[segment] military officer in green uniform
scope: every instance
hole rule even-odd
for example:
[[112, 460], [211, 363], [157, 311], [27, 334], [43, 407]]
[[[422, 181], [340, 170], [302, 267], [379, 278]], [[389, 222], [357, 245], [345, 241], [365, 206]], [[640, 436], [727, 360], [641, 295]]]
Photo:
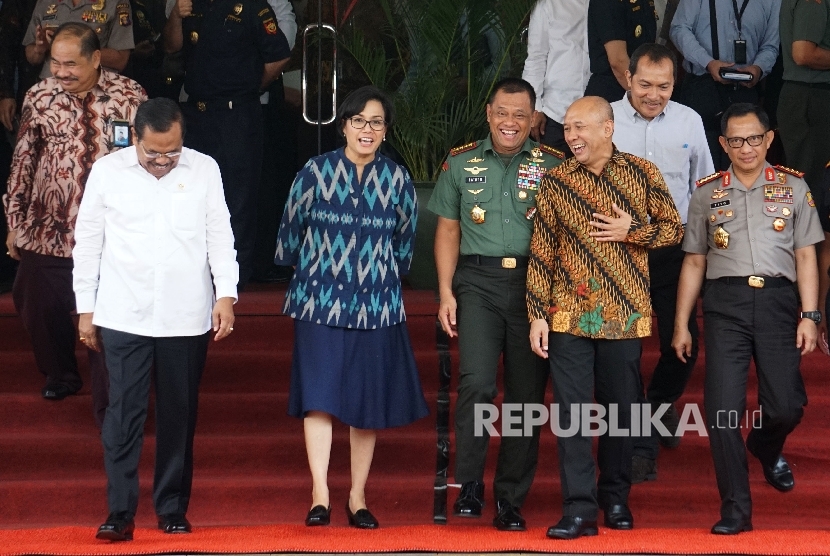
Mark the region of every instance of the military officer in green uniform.
[[[507, 78], [496, 85], [486, 108], [491, 135], [486, 139], [451, 150], [427, 208], [438, 215], [435, 249], [440, 295], [439, 319], [445, 331], [459, 341], [460, 373], [455, 418], [456, 441], [455, 480], [463, 485], [454, 507], [455, 516], [480, 517], [484, 501], [483, 477], [489, 437], [486, 430], [476, 432], [476, 404], [492, 404], [497, 394], [496, 375], [500, 356], [504, 358], [504, 403], [543, 403], [547, 374], [546, 362], [533, 354], [528, 344], [529, 328], [525, 298], [530, 239], [536, 211], [535, 199], [542, 176], [563, 161], [564, 155], [551, 147], [539, 145], [528, 138], [535, 116], [535, 94], [531, 85], [522, 79]], [[538, 426], [533, 436], [502, 436], [494, 485], [495, 513], [494, 526], [501, 530], [524, 531], [526, 523], [519, 512], [535, 475], [539, 433]]]

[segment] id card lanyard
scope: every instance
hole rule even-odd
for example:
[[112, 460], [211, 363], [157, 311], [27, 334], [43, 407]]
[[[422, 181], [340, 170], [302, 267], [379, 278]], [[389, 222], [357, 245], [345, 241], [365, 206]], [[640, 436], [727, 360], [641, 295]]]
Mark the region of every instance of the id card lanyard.
[[734, 41], [735, 51], [735, 62], [738, 64], [747, 64], [746, 55], [746, 42], [742, 37], [742, 18], [748, 4], [749, 0], [744, 0], [740, 10], [738, 8], [737, 0], [732, 0], [732, 4], [737, 24], [739, 36], [738, 40]]

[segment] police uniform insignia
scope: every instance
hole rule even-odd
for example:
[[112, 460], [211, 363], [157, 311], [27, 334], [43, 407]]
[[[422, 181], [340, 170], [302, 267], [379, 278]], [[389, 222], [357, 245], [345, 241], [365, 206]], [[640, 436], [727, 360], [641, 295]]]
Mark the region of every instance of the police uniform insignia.
[[243, 4], [241, 3], [237, 3], [234, 7], [233, 9], [235, 14], [238, 15], [239, 15], [242, 13], [243, 9]]
[[260, 17], [264, 16], [265, 15], [270, 11], [268, 10], [270, 9], [266, 8], [262, 10], [256, 14]]
[[196, 44], [197, 43], [199, 39], [199, 35], [196, 31], [192, 31], [190, 34], [190, 40], [192, 44]]
[[766, 168], [765, 171], [765, 180], [769, 182], [774, 182], [776, 178], [775, 177], [775, 173], [773, 169], [771, 168]]
[[775, 165], [774, 168], [779, 171], [788, 174], [792, 175], [799, 178], [803, 178], [804, 172], [799, 171], [791, 168], [780, 165]]
[[782, 172], [778, 172], [777, 175], [778, 183], [783, 184], [787, 183], [786, 182], [786, 174]]
[[714, 223], [716, 221], [717, 217], [715, 214], [711, 214], [709, 218], [712, 223]]
[[278, 31], [277, 24], [273, 18], [269, 18], [263, 21], [263, 26], [267, 34], [272, 35], [276, 35]]
[[726, 217], [731, 218], [733, 216], [734, 212], [731, 210], [727, 210], [725, 214]]
[[486, 167], [482, 168], [476, 166], [468, 168], [464, 168], [464, 170], [471, 173], [475, 176], [476, 176], [481, 172], [485, 171], [489, 168]]
[[57, 8], [56, 4], [50, 4], [47, 9], [45, 13], [47, 15], [55, 15], [57, 12]]
[[782, 218], [776, 218], [773, 222], [773, 227], [775, 231], [780, 232], [784, 230], [786, 225], [786, 221]]
[[479, 189], [473, 190], [471, 189], [467, 191], [473, 195], [477, 195], [484, 191], [484, 189]]
[[481, 208], [477, 203], [470, 211], [470, 215], [473, 222], [477, 224], [481, 224], [485, 222], [485, 216], [486, 210]]
[[813, 198], [811, 192], [807, 191], [806, 196], [807, 202], [810, 207], [814, 207], [816, 206]]
[[781, 213], [782, 211], [782, 215], [786, 217], [790, 216], [792, 212], [788, 207], [783, 207]]
[[106, 0], [97, 0], [92, 4], [91, 9], [96, 11], [100, 11], [104, 9], [106, 4]]
[[769, 213], [773, 213], [777, 212], [778, 208], [776, 205], [769, 205], [765, 207], [765, 210]]
[[720, 171], [700, 179], [696, 181], [696, 186], [699, 187], [706, 184], [711, 182], [721, 177], [725, 172]]
[[718, 226], [713, 235], [713, 239], [716, 246], [720, 249], [728, 249], [729, 238], [730, 234], [721, 226]]
[[233, 21], [237, 23], [241, 23], [242, 21], [242, 19], [236, 16], [230, 14], [226, 17], [226, 21], [227, 20]]
[[793, 188], [789, 186], [775, 185], [764, 185], [764, 202], [773, 203], [771, 202], [786, 204], [793, 204]]
[[482, 162], [485, 160], [482, 158], [476, 157], [472, 157], [474, 158], [467, 160], [467, 163], [477, 163]]
[[711, 198], [714, 199], [720, 199], [727, 196], [730, 193], [721, 189], [714, 189]]
[[538, 148], [543, 152], [555, 156], [561, 160], [565, 160], [565, 154], [561, 151], [548, 145], [542, 144]]
[[473, 149], [477, 146], [477, 142], [473, 142], [457, 147], [450, 150], [450, 156], [456, 156], [461, 153], [466, 152]]
[[531, 150], [531, 156], [537, 158], [542, 156], [542, 152], [540, 148], [536, 147]]
[[634, 32], [635, 38], [639, 38], [642, 34], [643, 30], [641, 25], [637, 25]]

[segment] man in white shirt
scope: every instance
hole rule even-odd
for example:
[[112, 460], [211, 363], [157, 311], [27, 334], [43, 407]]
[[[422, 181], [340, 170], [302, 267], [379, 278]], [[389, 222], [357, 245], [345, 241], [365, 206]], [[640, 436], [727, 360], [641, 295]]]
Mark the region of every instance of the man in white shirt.
[[532, 11], [528, 31], [528, 53], [522, 77], [532, 85], [537, 95], [536, 109], [540, 114], [531, 132], [533, 139], [564, 152], [569, 157], [573, 155], [564, 139], [562, 123], [567, 108], [576, 100], [582, 97], [590, 77], [587, 30], [588, 0], [540, 0]]
[[[615, 125], [613, 140], [619, 150], [630, 153], [655, 163], [662, 174], [685, 226], [690, 199], [697, 180], [713, 173], [714, 167], [701, 117], [694, 110], [670, 100], [676, 79], [677, 61], [672, 51], [659, 44], [644, 44], [632, 53], [629, 69], [626, 73], [629, 90], [622, 99], [612, 103]], [[692, 354], [683, 363], [677, 358], [671, 344], [674, 328], [677, 289], [684, 253], [679, 245], [649, 251], [650, 293], [654, 312], [657, 316], [661, 355], [647, 388], [644, 401], [651, 403], [653, 412], [662, 404], [671, 404], [660, 419], [671, 435], [660, 435], [659, 442], [666, 447], [676, 447], [681, 440], [675, 434], [680, 419], [674, 404], [682, 394], [696, 362], [698, 329], [695, 315], [688, 321], [693, 340]], [[656, 460], [658, 453], [658, 436], [635, 438], [632, 462], [632, 483], [656, 479]]]
[[192, 483], [193, 443], [197, 412], [198, 389], [205, 361], [211, 327], [218, 341], [233, 331], [233, 305], [237, 298], [238, 267], [232, 232], [218, 165], [210, 157], [183, 147], [184, 119], [176, 102], [159, 97], [140, 105], [135, 117], [133, 146], [101, 159], [92, 168], [76, 223], [73, 278], [81, 341], [94, 350], [103, 345], [110, 374], [110, 400], [102, 431], [110, 517], [98, 530], [97, 539], [132, 540], [139, 490], [138, 470], [152, 369], [156, 396], [156, 459], [153, 498], [159, 526], [165, 533], [187, 533], [192, 529], [186, 518]]

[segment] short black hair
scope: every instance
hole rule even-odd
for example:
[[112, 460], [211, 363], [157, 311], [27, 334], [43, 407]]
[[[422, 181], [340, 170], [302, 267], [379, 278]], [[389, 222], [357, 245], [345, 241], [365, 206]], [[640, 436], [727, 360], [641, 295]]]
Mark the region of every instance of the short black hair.
[[495, 84], [487, 102], [488, 105], [492, 105], [498, 92], [503, 92], [508, 94], [525, 93], [529, 96], [532, 110], [535, 110], [536, 104], [536, 94], [531, 84], [524, 79], [512, 77], [508, 77], [499, 81]]
[[186, 130], [186, 125], [181, 110], [176, 102], [168, 98], [158, 97], [147, 101], [141, 104], [137, 110], [135, 117], [134, 126], [136, 137], [139, 141], [143, 138], [144, 132], [149, 128], [152, 132], [163, 133], [169, 131], [174, 123], [178, 122], [181, 126], [182, 138], [184, 138]]
[[340, 123], [337, 127], [337, 131], [340, 136], [344, 137], [342, 129], [346, 121], [356, 115], [360, 114], [365, 108], [368, 102], [374, 100], [381, 104], [384, 114], [387, 130], [391, 129], [395, 119], [395, 113], [393, 104], [388, 95], [377, 87], [369, 85], [370, 86], [364, 86], [354, 91], [345, 97], [341, 103], [336, 116], [336, 121]]
[[84, 24], [75, 22], [70, 22], [60, 25], [56, 31], [52, 40], [53, 45], [56, 40], [63, 35], [74, 37], [80, 40], [80, 53], [87, 59], [91, 58], [94, 52], [101, 50], [101, 45], [97, 34], [88, 26]]
[[671, 61], [672, 65], [673, 79], [677, 80], [677, 68], [678, 64], [676, 56], [672, 50], [665, 46], [655, 43], [647, 43], [640, 46], [632, 53], [629, 64], [629, 71], [632, 76], [636, 73], [639, 61], [644, 57], [653, 64], [658, 64], [667, 59]]
[[763, 108], [758, 105], [750, 103], [736, 103], [729, 106], [724, 112], [721, 119], [721, 135], [725, 137], [729, 120], [735, 118], [753, 114], [757, 117], [765, 132], [770, 130], [770, 121], [769, 117]]

